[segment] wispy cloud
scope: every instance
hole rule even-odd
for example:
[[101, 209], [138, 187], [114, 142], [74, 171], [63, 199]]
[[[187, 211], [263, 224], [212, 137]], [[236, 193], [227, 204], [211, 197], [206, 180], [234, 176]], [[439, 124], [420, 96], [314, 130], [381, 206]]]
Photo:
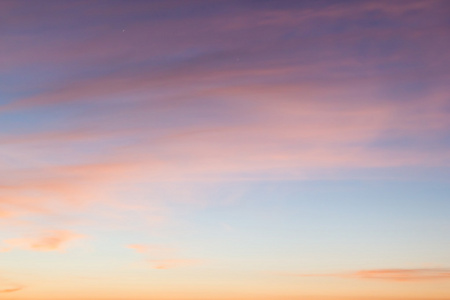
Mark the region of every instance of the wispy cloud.
[[13, 281], [3, 277], [0, 277], [0, 293], [10, 293], [19, 291], [25, 288], [25, 285], [21, 284], [19, 284]]
[[0, 293], [7, 293], [16, 292], [21, 290], [25, 288], [22, 286], [13, 286], [15, 287], [7, 288], [0, 288]]
[[174, 248], [160, 245], [129, 244], [127, 247], [134, 250], [139, 253], [144, 255], [146, 257], [145, 262], [149, 264], [151, 268], [156, 269], [169, 269], [200, 264], [202, 261], [195, 259], [184, 259], [174, 258], [177, 252]]
[[[21, 4], [2, 2], [0, 12], [5, 29], [0, 58], [0, 74], [8, 78], [0, 106], [2, 121], [23, 120], [21, 127], [14, 123], [1, 124], [4, 129], [0, 135], [0, 219], [65, 212], [84, 205], [106, 203], [116, 187], [127, 182], [190, 181], [343, 178], [353, 170], [386, 170], [385, 177], [395, 176], [389, 169], [448, 167], [450, 156], [446, 142], [450, 127], [449, 96], [446, 77], [448, 66], [447, 16], [443, 1], [431, 1], [338, 3], [284, 2], [276, 5], [220, 1], [213, 4], [174, 2], [170, 3], [120, 2], [113, 6], [101, 1], [87, 5], [56, 3], [45, 9], [36, 4], [28, 4], [32, 14], [23, 12]], [[413, 176], [421, 172], [405, 172], [399, 176]], [[47, 28], [64, 29], [63, 35]]]
[[450, 280], [450, 269], [446, 268], [426, 268], [422, 269], [384, 269], [362, 270], [353, 272], [341, 273], [319, 274], [286, 274], [284, 275], [299, 277], [330, 277], [343, 278], [356, 279], [379, 280], [383, 280], [399, 282], [421, 281], [434, 280]]
[[[201, 216], [206, 210], [187, 217], [179, 203], [191, 205], [200, 199], [217, 203], [229, 191], [222, 186], [210, 198], [196, 195], [209, 193], [204, 186], [232, 181], [247, 187], [244, 180], [363, 179], [380, 174], [381, 179], [428, 177], [450, 167], [449, 137], [450, 127], [449, 48], [448, 0], [368, 1], [105, 1], [49, 1], [48, 5], [33, 1], [0, 1], [1, 39], [0, 56], [0, 221], [9, 225], [10, 234], [23, 228], [18, 223], [24, 221], [27, 232], [36, 232], [40, 228], [74, 228], [73, 224], [61, 224], [78, 217], [84, 225], [99, 222], [110, 230], [113, 225], [140, 230], [141, 220], [153, 219], [145, 224], [169, 223], [173, 212], [173, 222], [189, 222], [196, 218], [195, 226], [208, 226], [212, 220]], [[170, 246], [144, 243], [128, 245], [130, 255], [148, 268], [167, 269], [196, 265], [203, 262]], [[84, 236], [68, 230], [54, 230], [33, 236], [14, 235], [3, 242], [3, 250], [62, 251]], [[296, 274], [301, 277], [316, 276], [395, 281], [437, 280], [449, 278], [448, 269], [380, 269], [331, 274]], [[240, 214], [211, 210], [226, 232], [231, 228], [221, 219], [231, 215], [240, 219], [255, 202], [261, 212], [271, 195], [260, 195], [264, 201], [254, 201], [250, 194]], [[183, 243], [207, 241], [203, 227], [197, 239], [190, 235], [183, 236]], [[229, 234], [244, 238], [254, 226], [245, 226], [243, 231], [234, 230]], [[1, 292], [14, 292], [22, 287], [0, 287]], [[244, 224], [260, 221], [260, 214], [254, 214]], [[116, 217], [117, 222], [103, 222], [106, 215]], [[281, 201], [282, 205], [301, 205], [295, 201]], [[178, 236], [184, 233], [164, 231], [158, 233]], [[311, 222], [329, 222], [324, 218], [311, 218]], [[224, 255], [228, 249], [222, 249], [210, 255]], [[350, 212], [343, 204], [337, 213]], [[149, 224], [138, 236], [148, 235]], [[210, 247], [221, 247], [217, 242]], [[115, 238], [125, 237], [121, 232]]]
[[154, 257], [159, 257], [170, 256], [176, 253], [176, 249], [175, 249], [171, 247], [160, 245], [151, 245], [135, 244], [131, 244], [127, 246], [127, 247], [134, 250], [139, 253]]
[[79, 239], [83, 237], [83, 235], [70, 231], [64, 230], [52, 230], [45, 233], [37, 237], [8, 239], [2, 242], [7, 246], [4, 247], [3, 252], [10, 251], [16, 248], [35, 251], [60, 251], [66, 249], [69, 244], [73, 241]]
[[200, 261], [198, 260], [184, 259], [156, 259], [154, 260], [147, 260], [150, 264], [152, 268], [164, 270], [165, 269], [170, 269], [187, 266], [195, 265], [200, 263]]

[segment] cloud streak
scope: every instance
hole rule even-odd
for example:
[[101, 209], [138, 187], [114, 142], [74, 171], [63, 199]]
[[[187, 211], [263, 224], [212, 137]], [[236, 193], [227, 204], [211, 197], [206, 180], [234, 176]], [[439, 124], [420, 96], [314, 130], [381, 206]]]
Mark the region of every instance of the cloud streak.
[[17, 287], [6, 288], [0, 289], [0, 293], [10, 293], [19, 291], [25, 288], [22, 286], [15, 286]]
[[[140, 266], [161, 270], [193, 266], [222, 256], [216, 267], [233, 268], [229, 260], [245, 257], [264, 241], [273, 245], [242, 263], [257, 265], [258, 256], [268, 256], [298, 241], [287, 237], [303, 222], [310, 222], [299, 233], [307, 239], [339, 218], [350, 222], [358, 208], [370, 210], [370, 216], [360, 219], [362, 232], [379, 211], [368, 209], [375, 194], [366, 194], [349, 208], [343, 197], [331, 219], [326, 215], [329, 205], [315, 205], [323, 199], [342, 197], [331, 190], [311, 196], [308, 187], [286, 181], [317, 180], [317, 185], [327, 185], [329, 180], [361, 180], [374, 178], [387, 185], [386, 180], [435, 179], [450, 168], [450, 69], [449, 6], [447, 0], [288, 1], [240, 1], [236, 0], [198, 1], [143, 1], [109, 0], [49, 1], [46, 6], [36, 1], [5, 1], [0, 2], [0, 222], [9, 227], [1, 247], [8, 257], [33, 256], [25, 251], [53, 253], [67, 249], [76, 241], [84, 237], [75, 226], [90, 226], [89, 233], [100, 238], [93, 256], [102, 250], [114, 253], [111, 245], [127, 245], [131, 236], [144, 243], [128, 244], [128, 256], [113, 261], [124, 265], [133, 256]], [[292, 274], [299, 277], [326, 277], [403, 282], [444, 280], [449, 278], [449, 269], [375, 269], [332, 274]], [[173, 240], [186, 249], [199, 249], [200, 259], [163, 244]], [[413, 212], [418, 206], [412, 205], [398, 222], [432, 217]], [[217, 236], [215, 223], [232, 225], [236, 230]], [[109, 258], [107, 254], [89, 265], [93, 271], [105, 266]], [[437, 189], [427, 196], [438, 208], [441, 190]], [[285, 212], [287, 221], [270, 225], [271, 217]], [[126, 280], [135, 280], [128, 272], [111, 272], [111, 276], [128, 276]], [[351, 183], [347, 196], [365, 187]], [[22, 287], [6, 286], [3, 292], [14, 292]], [[70, 228], [74, 230], [51, 230], [41, 233], [42, 228]], [[297, 210], [307, 217], [289, 219]], [[417, 204], [422, 194], [416, 193], [410, 200]], [[248, 190], [234, 197], [233, 188]], [[222, 202], [233, 205], [233, 209], [221, 209]], [[389, 192], [387, 203], [398, 194]], [[175, 272], [170, 285], [178, 284]], [[292, 229], [277, 233], [285, 225]], [[215, 272], [212, 267], [198, 272]], [[42, 234], [27, 236], [28, 231]], [[105, 235], [112, 238], [102, 244]]]
[[162, 257], [175, 254], [177, 252], [174, 248], [166, 246], [160, 245], [153, 245], [133, 244], [129, 244], [131, 245], [127, 245], [127, 247], [134, 250], [139, 253], [154, 257]]
[[28, 238], [21, 238], [9, 239], [2, 242], [7, 246], [3, 249], [3, 253], [4, 252], [10, 251], [16, 248], [34, 251], [44, 252], [51, 251], [61, 251], [67, 248], [67, 247], [71, 242], [83, 237], [83, 235], [75, 233], [70, 231], [64, 230], [53, 230], [45, 233], [38, 237]]
[[190, 266], [199, 264], [200, 262], [199, 260], [183, 259], [157, 259], [155, 260], [147, 260], [148, 264], [149, 262], [151, 266], [154, 270], [155, 269], [163, 270]]
[[[448, 167], [450, 158], [446, 141], [450, 127], [449, 102], [450, 91], [447, 86], [448, 47], [445, 4], [441, 1], [432, 1], [337, 3], [332, 1], [317, 5], [312, 2], [256, 5], [252, 2], [217, 1], [213, 4], [177, 2], [118, 2], [114, 7], [103, 1], [83, 4], [53, 3], [46, 10], [35, 4], [28, 4], [27, 9], [13, 2], [2, 3], [2, 21], [6, 28], [0, 56], [0, 74], [9, 79], [2, 86], [5, 90], [0, 106], [3, 130], [0, 134], [0, 217], [6, 219], [27, 215], [59, 213], [55, 207], [72, 208], [107, 202], [105, 195], [114, 193], [117, 183], [174, 181], [201, 181], [342, 178], [356, 170], [381, 170], [385, 177], [394, 176], [391, 169], [430, 168]], [[405, 171], [398, 178], [419, 173]], [[21, 126], [7, 120], [25, 120]], [[47, 28], [61, 28], [63, 35]]]
[[20, 291], [24, 289], [25, 287], [24, 285], [13, 282], [10, 280], [4, 278], [0, 278], [0, 293], [11, 293]]
[[166, 246], [158, 245], [131, 244], [126, 247], [134, 250], [139, 253], [144, 255], [146, 257], [145, 262], [149, 264], [151, 268], [156, 269], [163, 270], [195, 265], [202, 263], [200, 260], [192, 259], [185, 259], [173, 258], [176, 253], [175, 249]]
[[383, 280], [397, 282], [427, 281], [434, 280], [450, 280], [450, 269], [444, 268], [426, 268], [422, 269], [384, 269], [362, 270], [353, 272], [345, 273], [319, 274], [291, 274], [288, 276], [303, 277], [327, 277], [344, 278], [353, 279], [376, 280]]

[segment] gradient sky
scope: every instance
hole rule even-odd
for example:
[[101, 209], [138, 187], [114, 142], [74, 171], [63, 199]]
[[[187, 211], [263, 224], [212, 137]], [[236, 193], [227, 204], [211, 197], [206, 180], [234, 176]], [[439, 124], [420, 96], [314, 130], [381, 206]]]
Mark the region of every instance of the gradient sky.
[[231, 300], [450, 300], [450, 1], [444, 0], [256, 0], [128, 1], [0, 0], [0, 299], [14, 300], [110, 299]]

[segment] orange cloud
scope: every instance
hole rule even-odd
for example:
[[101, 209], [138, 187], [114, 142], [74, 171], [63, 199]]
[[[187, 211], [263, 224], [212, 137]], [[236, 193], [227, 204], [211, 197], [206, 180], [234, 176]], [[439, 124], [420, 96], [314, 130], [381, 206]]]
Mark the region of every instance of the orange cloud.
[[10, 293], [19, 291], [25, 288], [25, 286], [21, 284], [18, 284], [13, 282], [8, 279], [2, 278], [0, 278], [0, 293]]
[[0, 293], [9, 293], [19, 291], [23, 289], [25, 287], [19, 286], [15, 287], [2, 289], [0, 289]]
[[367, 279], [379, 279], [397, 281], [406, 281], [429, 280], [446, 279], [450, 279], [450, 269], [382, 269], [380, 270], [364, 270], [356, 272], [352, 275], [356, 278]]
[[147, 260], [151, 265], [153, 269], [170, 269], [179, 267], [195, 265], [201, 263], [197, 260], [183, 259], [158, 259], [154, 260]]
[[75, 233], [70, 231], [64, 230], [55, 230], [46, 232], [44, 235], [36, 238], [20, 238], [5, 240], [4, 243], [8, 246], [2, 251], [9, 251], [15, 248], [19, 248], [28, 250], [39, 251], [60, 251], [65, 249], [69, 243], [75, 240], [83, 237], [83, 235]]
[[323, 274], [290, 274], [290, 276], [303, 277], [330, 277], [343, 278], [358, 279], [381, 280], [400, 282], [418, 281], [427, 280], [450, 280], [450, 269], [444, 268], [425, 268], [423, 269], [384, 269], [362, 270], [353, 272], [345, 273]]
[[199, 260], [191, 259], [177, 259], [171, 258], [174, 254], [175, 250], [166, 246], [156, 245], [133, 244], [126, 246], [150, 258], [146, 259], [145, 261], [150, 264], [151, 267], [155, 269], [169, 269], [199, 264], [200, 262]]
[[134, 250], [138, 252], [138, 253], [147, 254], [151, 256], [157, 256], [159, 257], [167, 255], [172, 255], [175, 251], [174, 249], [169, 247], [158, 245], [149, 245], [135, 244], [131, 244], [127, 246], [127, 247]]
[[55, 205], [51, 205], [57, 202], [58, 206], [86, 204], [88, 200], [92, 200], [96, 199], [96, 202], [100, 202], [101, 191], [106, 185], [119, 180], [123, 182], [136, 167], [136, 163], [118, 159], [116, 161], [52, 166], [44, 166], [32, 168], [20, 169], [10, 169], [9, 176], [3, 179], [3, 183], [0, 187], [0, 217], [14, 216], [21, 212], [27, 213], [46, 214], [53, 212]]
[[137, 244], [132, 244], [127, 246], [128, 248], [136, 250], [139, 253], [146, 253], [148, 250], [148, 246]]

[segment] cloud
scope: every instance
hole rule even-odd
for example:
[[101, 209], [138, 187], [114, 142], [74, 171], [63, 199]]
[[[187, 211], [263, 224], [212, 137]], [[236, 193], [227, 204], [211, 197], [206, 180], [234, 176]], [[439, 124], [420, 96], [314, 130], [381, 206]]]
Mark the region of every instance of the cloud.
[[187, 266], [195, 265], [200, 263], [200, 261], [198, 260], [184, 259], [155, 259], [153, 260], [147, 260], [148, 264], [149, 262], [153, 269], [159, 269], [163, 270], [166, 269], [170, 269]]
[[139, 253], [144, 254], [145, 258], [146, 256], [145, 262], [149, 264], [153, 269], [170, 269], [187, 266], [196, 265], [202, 262], [200, 260], [192, 259], [184, 259], [172, 258], [176, 253], [175, 249], [166, 246], [158, 245], [129, 244], [127, 247], [134, 250]]
[[0, 288], [0, 293], [7, 293], [16, 292], [21, 290], [25, 287], [21, 286], [15, 286], [17, 287], [5, 288]]
[[111, 161], [99, 161], [92, 163], [64, 164], [54, 165], [33, 166], [30, 164], [23, 168], [12, 167], [6, 168], [9, 172], [8, 176], [0, 176], [1, 183], [0, 188], [0, 204], [1, 212], [0, 217], [17, 216], [25, 214], [34, 214], [49, 215], [63, 212], [68, 206], [72, 209], [84, 207], [89, 204], [95, 204], [103, 201], [104, 190], [108, 190], [107, 185], [120, 181], [124, 183], [134, 174], [138, 161], [134, 162], [118, 158]]
[[83, 235], [75, 233], [71, 231], [63, 230], [54, 230], [43, 233], [45, 234], [38, 237], [32, 238], [22, 238], [8, 239], [3, 242], [6, 246], [3, 251], [10, 251], [16, 248], [29, 250], [46, 252], [47, 251], [60, 251], [66, 249], [69, 243], [75, 240], [79, 239], [83, 237]]
[[362, 270], [353, 272], [345, 273], [319, 274], [290, 274], [290, 276], [301, 277], [329, 277], [344, 278], [355, 279], [378, 280], [382, 280], [398, 282], [423, 281], [432, 280], [450, 280], [450, 269], [444, 268], [426, 268], [422, 269], [384, 269]]
[[137, 244], [131, 244], [127, 246], [128, 248], [136, 250], [139, 253], [147, 253], [149, 247], [145, 245]]
[[[13, 154], [23, 153], [37, 161], [57, 161], [61, 154], [73, 166], [94, 163], [103, 164], [102, 157], [114, 152], [126, 152], [128, 163], [140, 166], [145, 172], [141, 177], [167, 179], [215, 178], [267, 177], [266, 173], [279, 173], [275, 177], [307, 177], [317, 169], [382, 168], [409, 166], [439, 166], [448, 162], [448, 155], [440, 141], [450, 127], [447, 101], [438, 102], [432, 92], [414, 97], [413, 92], [393, 101], [387, 93], [394, 80], [408, 83], [423, 77], [424, 70], [434, 70], [442, 64], [435, 61], [449, 56], [437, 54], [448, 49], [442, 39], [442, 23], [432, 23], [431, 43], [420, 42], [431, 29], [420, 25], [434, 13], [440, 19], [439, 1], [381, 2], [370, 1], [351, 5], [327, 3], [321, 6], [284, 3], [274, 9], [269, 6], [247, 4], [239, 5], [215, 4], [229, 8], [191, 17], [188, 12], [171, 19], [172, 4], [153, 4], [118, 5], [107, 9], [101, 4], [92, 5], [86, 13], [86, 23], [75, 26], [77, 39], [70, 42], [60, 37], [49, 38], [43, 30], [21, 38], [22, 42], [34, 47], [21, 47], [26, 53], [15, 51], [16, 43], [4, 43], [13, 48], [5, 61], [21, 65], [24, 59], [47, 62], [46, 67], [60, 66], [60, 61], [68, 64], [66, 77], [45, 80], [40, 89], [15, 97], [3, 105], [4, 113], [14, 114], [32, 109], [37, 114], [43, 105], [49, 111], [76, 107], [82, 111], [65, 119], [66, 130], [14, 133], [2, 137], [2, 143], [7, 144]], [[72, 15], [82, 13], [71, 5], [57, 4], [48, 11], [36, 7], [39, 13], [23, 16], [28, 23], [53, 22], [65, 28], [78, 18], [53, 18], [57, 11]], [[100, 14], [112, 20], [122, 14], [126, 33], [101, 26], [97, 19]], [[69, 178], [62, 183], [81, 194], [92, 189], [78, 182], [81, 177], [92, 179], [88, 174]], [[385, 26], [359, 26], [360, 22], [377, 24], [373, 18], [386, 18], [392, 22]], [[143, 14], [152, 14], [162, 11], [157, 27], [150, 18], [135, 18]], [[115, 179], [106, 173], [93, 180], [115, 183]], [[436, 39], [444, 46], [434, 50], [429, 47]], [[110, 164], [124, 160], [124, 156], [110, 158]], [[395, 147], [397, 140], [405, 143], [404, 147]], [[399, 35], [404, 43], [392, 43]], [[414, 62], [415, 69], [404, 68]], [[443, 91], [441, 97], [448, 97], [448, 91]], [[418, 149], [428, 144], [431, 149]], [[15, 18], [9, 17], [9, 22], [17, 22]], [[37, 46], [34, 39], [43, 40]]]
[[[111, 6], [102, 1], [84, 6], [67, 3], [57, 3], [45, 9], [33, 3], [27, 7], [33, 14], [23, 12], [21, 5], [11, 2], [1, 4], [2, 21], [7, 25], [0, 60], [0, 74], [8, 78], [0, 106], [2, 124], [0, 163], [0, 218], [37, 214], [65, 213], [81, 205], [103, 203], [119, 186], [132, 182], [215, 180], [345, 178], [346, 171], [356, 169], [423, 168], [446, 167], [449, 161], [446, 136], [450, 128], [448, 102], [450, 91], [440, 85], [448, 68], [448, 45], [445, 9], [441, 9], [442, 1], [431, 1], [338, 3], [325, 1], [319, 5], [286, 1], [277, 5], [230, 2], [224, 1], [213, 4], [175, 2], [171, 3], [121, 2]], [[8, 120], [28, 120], [20, 126], [11, 125]], [[413, 176], [419, 172], [408, 172], [399, 176]], [[394, 176], [388, 169], [385, 176]]]
[[355, 273], [354, 276], [358, 278], [367, 279], [380, 279], [396, 281], [406, 281], [427, 280], [446, 279], [450, 279], [450, 269], [383, 269], [381, 270], [363, 270]]
[[8, 279], [0, 277], [0, 293], [10, 293], [19, 291], [25, 288], [25, 286], [21, 284], [16, 283]]
[[187, 95], [185, 101], [164, 102], [166, 95], [159, 99], [115, 107], [105, 106], [105, 111], [87, 111], [82, 118], [84, 129], [77, 128], [76, 120], [65, 122], [73, 128], [16, 134], [3, 135], [4, 155], [0, 160], [5, 171], [0, 177], [0, 217], [28, 214], [48, 214], [62, 208], [99, 203], [120, 184], [138, 181], [243, 180], [254, 179], [304, 179], [339, 176], [347, 170], [369, 168], [433, 167], [448, 166], [450, 156], [443, 138], [450, 127], [450, 115], [446, 108], [449, 91], [437, 90], [424, 97], [409, 98], [407, 107], [404, 99], [393, 101], [378, 98], [379, 89], [375, 87], [364, 89], [352, 88], [358, 81], [321, 88], [320, 83], [302, 84], [279, 83], [266, 86], [257, 83], [215, 87]]
[[[125, 207], [142, 206], [142, 215], [155, 201], [166, 202], [171, 209], [173, 201], [189, 201], [184, 188], [157, 194], [160, 182], [199, 181], [349, 178], [352, 170], [386, 170], [382, 177], [407, 179], [420, 173], [420, 168], [449, 167], [448, 135], [450, 124], [448, 77], [449, 62], [448, 9], [442, 9], [446, 1], [406, 1], [205, 1], [117, 1], [112, 6], [108, 1], [82, 2], [56, 1], [46, 6], [33, 2], [0, 1], [2, 39], [0, 61], [1, 94], [0, 105], [0, 220], [29, 217], [32, 222], [48, 221], [55, 214], [71, 215], [76, 209], [110, 204], [118, 197]], [[60, 251], [82, 236], [69, 231], [52, 231], [38, 237], [5, 240], [6, 251], [18, 248], [36, 251]], [[139, 253], [148, 266], [158, 269], [167, 269], [197, 264], [198, 260], [186, 259], [168, 246], [134, 244], [127, 247]], [[322, 276], [403, 281], [429, 279], [448, 276], [444, 269], [370, 270]], [[139, 213], [116, 209], [134, 219], [125, 226], [137, 226]], [[81, 218], [101, 220], [98, 212]], [[402, 175], [391, 171], [400, 168], [408, 169]]]
[[176, 251], [175, 249], [170, 247], [159, 245], [153, 245], [133, 244], [129, 244], [131, 245], [127, 245], [127, 247], [134, 250], [139, 253], [154, 257], [161, 257], [169, 255], [173, 255]]

